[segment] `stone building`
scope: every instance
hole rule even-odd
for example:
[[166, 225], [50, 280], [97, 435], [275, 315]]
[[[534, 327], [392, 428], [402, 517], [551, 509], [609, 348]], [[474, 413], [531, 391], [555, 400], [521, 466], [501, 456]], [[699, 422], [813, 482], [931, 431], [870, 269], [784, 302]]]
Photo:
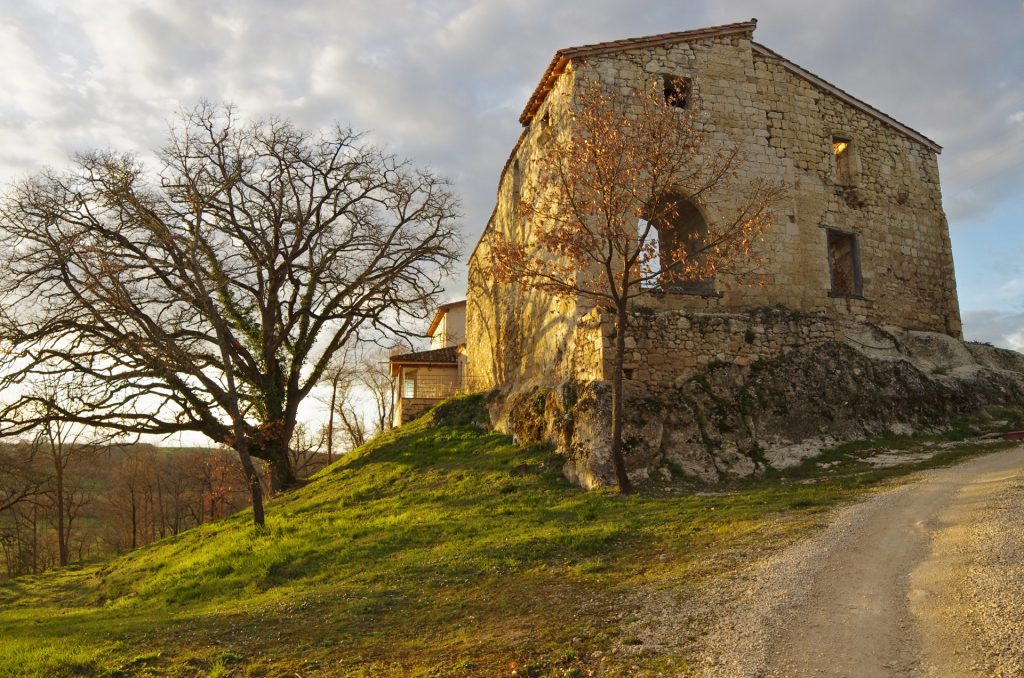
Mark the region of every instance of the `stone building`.
[[393, 416], [394, 425], [399, 426], [419, 416], [444, 399], [467, 388], [465, 344], [465, 318], [466, 300], [441, 305], [436, 311], [427, 331], [431, 349], [392, 355], [389, 360], [391, 377], [395, 380]]
[[[764, 242], [762, 287], [731, 286], [724, 276], [707, 285], [663, 291], [638, 299], [627, 344], [626, 379], [668, 385], [715, 362], [742, 364], [784, 352], [788, 347], [832, 340], [853, 324], [940, 333], [959, 340], [961, 328], [948, 229], [941, 201], [937, 157], [941, 149], [934, 141], [753, 40], [756, 21], [564, 49], [557, 51], [520, 117], [524, 129], [500, 176], [496, 207], [470, 260], [466, 331], [468, 368], [474, 377], [492, 385], [607, 379], [609, 343], [606, 321], [590, 305], [491, 283], [481, 275], [481, 262], [495, 233], [529, 238], [529, 227], [516, 216], [515, 204], [531, 195], [530, 159], [541, 152], [552, 128], [564, 123], [563, 100], [583, 78], [599, 81], [615, 92], [655, 79], [676, 83], [686, 101], [699, 105], [711, 144], [738, 148], [746, 175], [780, 178], [791, 187]], [[729, 204], [693, 204], [685, 217], [693, 223], [712, 223]]]

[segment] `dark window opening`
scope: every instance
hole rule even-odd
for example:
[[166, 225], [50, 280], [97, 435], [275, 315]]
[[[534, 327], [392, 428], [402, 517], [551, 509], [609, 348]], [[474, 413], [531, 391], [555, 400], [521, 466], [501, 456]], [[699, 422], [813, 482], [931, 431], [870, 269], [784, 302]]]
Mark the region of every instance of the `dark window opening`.
[[[646, 239], [654, 251], [650, 260], [651, 270], [660, 272], [649, 284], [670, 293], [697, 294], [713, 294], [714, 282], [711, 278], [704, 279], [699, 277], [709, 232], [707, 223], [699, 210], [692, 202], [678, 195], [668, 195], [652, 207], [649, 214], [645, 215], [651, 227]], [[638, 226], [642, 229], [647, 222], [641, 218]]]
[[856, 234], [836, 231], [828, 230], [827, 237], [829, 264], [832, 290], [832, 296], [849, 297], [858, 297], [863, 295], [863, 285], [860, 266], [858, 238]]
[[664, 97], [667, 104], [681, 109], [686, 108], [688, 103], [691, 92], [691, 84], [690, 79], [670, 74], [664, 74], [663, 79]]
[[832, 147], [835, 160], [836, 174], [836, 179], [839, 184], [847, 185], [852, 184], [852, 172], [851, 161], [852, 155], [851, 144], [851, 140], [847, 138], [838, 136], [833, 136], [832, 141]]
[[633, 368], [623, 368], [623, 374], [624, 378], [628, 380], [632, 380], [634, 372]]
[[551, 125], [550, 112], [545, 112], [543, 116], [540, 119], [540, 125], [538, 131], [538, 142], [542, 145], [547, 144], [550, 139], [551, 133]]

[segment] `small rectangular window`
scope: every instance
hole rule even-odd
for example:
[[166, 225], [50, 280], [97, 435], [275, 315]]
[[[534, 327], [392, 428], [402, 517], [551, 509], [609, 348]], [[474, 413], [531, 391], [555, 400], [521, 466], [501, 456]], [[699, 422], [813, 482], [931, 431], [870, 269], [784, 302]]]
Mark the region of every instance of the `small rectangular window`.
[[664, 96], [666, 103], [671, 106], [683, 109], [687, 107], [691, 91], [691, 83], [689, 79], [680, 76], [669, 74], [663, 75]]
[[403, 385], [403, 398], [411, 399], [416, 397], [416, 371], [409, 371], [404, 374]]
[[852, 154], [851, 145], [851, 140], [845, 137], [832, 136], [832, 145], [835, 162], [837, 183], [844, 185], [849, 185], [853, 183], [853, 177], [851, 163]]
[[831, 283], [831, 292], [832, 296], [849, 297], [854, 296], [858, 297], [863, 295], [863, 285], [860, 267], [858, 235], [852, 233], [828, 230], [827, 235], [828, 254]]

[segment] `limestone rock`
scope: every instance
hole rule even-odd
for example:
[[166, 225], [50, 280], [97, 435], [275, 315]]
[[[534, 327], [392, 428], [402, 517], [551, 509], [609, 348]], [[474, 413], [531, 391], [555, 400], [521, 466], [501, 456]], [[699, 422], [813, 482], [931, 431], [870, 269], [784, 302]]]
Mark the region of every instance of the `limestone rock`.
[[[673, 474], [706, 484], [796, 464], [842, 442], [885, 434], [906, 434], [926, 430], [940, 430], [959, 418], [990, 406], [1024, 407], [1024, 356], [1005, 350], [959, 342], [946, 335], [861, 328], [861, 332], [843, 334], [840, 339], [799, 347], [749, 365], [720, 363], [660, 390], [636, 381], [626, 381], [624, 445], [628, 474], [638, 484]], [[615, 485], [610, 449], [611, 388], [607, 381], [567, 382], [550, 389], [533, 389], [512, 404], [508, 421], [517, 423], [513, 431], [521, 440], [549, 440], [565, 455], [564, 475], [585, 488]]]

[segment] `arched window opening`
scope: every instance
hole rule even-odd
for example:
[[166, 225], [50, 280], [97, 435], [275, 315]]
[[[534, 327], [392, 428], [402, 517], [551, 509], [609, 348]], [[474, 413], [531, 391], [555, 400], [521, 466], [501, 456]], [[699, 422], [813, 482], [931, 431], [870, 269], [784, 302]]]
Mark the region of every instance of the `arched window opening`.
[[647, 217], [658, 237], [659, 262], [662, 273], [657, 281], [665, 292], [688, 294], [711, 294], [714, 287], [713, 279], [693, 279], [685, 274], [686, 268], [693, 263], [702, 263], [704, 258], [703, 250], [707, 242], [708, 225], [700, 211], [693, 203], [679, 195], [670, 195], [658, 203]]

